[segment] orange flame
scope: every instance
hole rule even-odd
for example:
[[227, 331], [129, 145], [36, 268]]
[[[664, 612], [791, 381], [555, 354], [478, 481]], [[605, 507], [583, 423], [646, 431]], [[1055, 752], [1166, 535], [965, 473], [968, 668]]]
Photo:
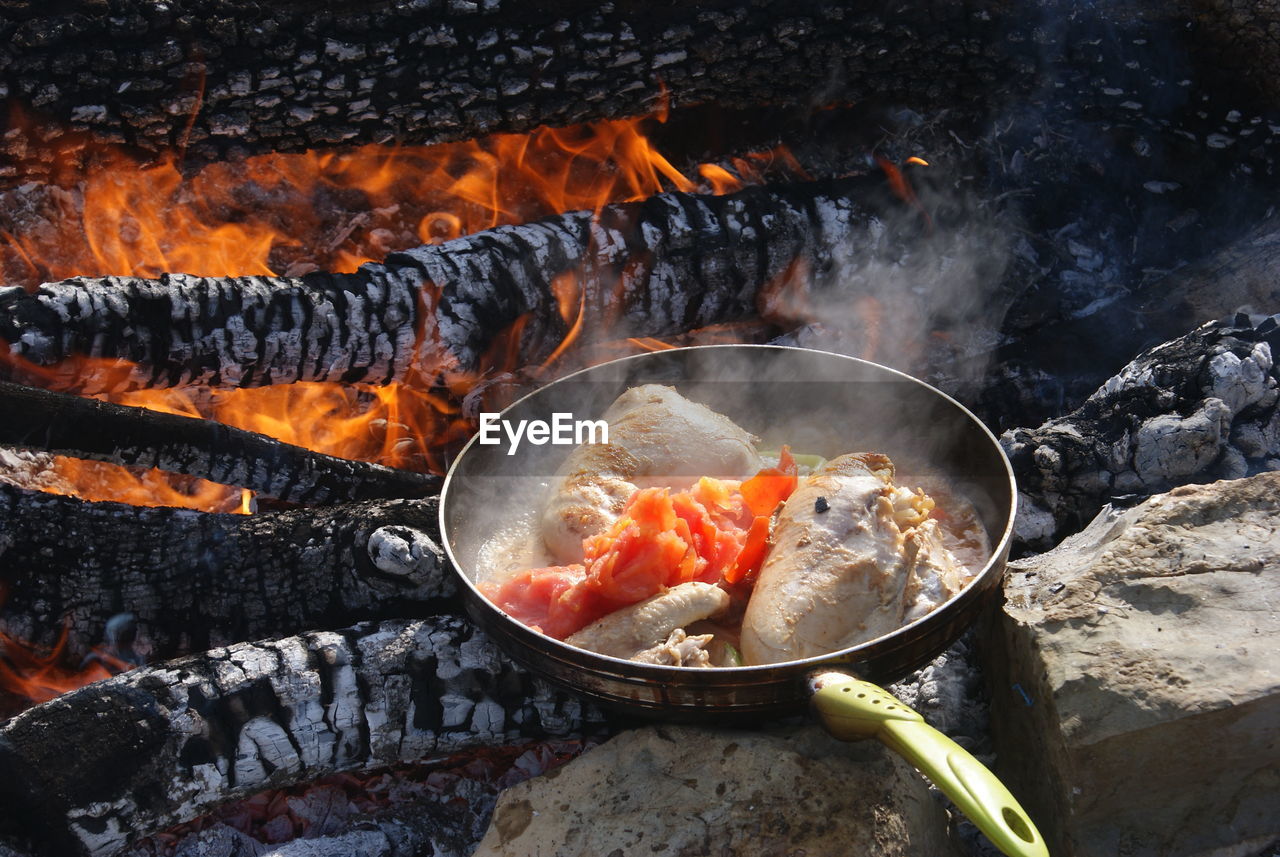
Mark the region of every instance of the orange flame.
[[[37, 282], [76, 276], [129, 275], [151, 277], [173, 271], [212, 276], [295, 274], [317, 269], [350, 271], [393, 250], [571, 210], [595, 210], [611, 203], [642, 199], [667, 189], [726, 193], [777, 169], [804, 175], [785, 148], [732, 160], [732, 167], [700, 164], [694, 181], [654, 148], [644, 132], [649, 116], [427, 147], [365, 146], [348, 153], [265, 154], [237, 164], [214, 164], [185, 179], [177, 153], [145, 165], [116, 150], [101, 154], [102, 168], [75, 174], [76, 192], [53, 197], [59, 229], [0, 236], [0, 263], [11, 281]], [[214, 419], [330, 454], [413, 469], [443, 469], [442, 447], [466, 437], [469, 430], [457, 404], [477, 377], [409, 378], [407, 382], [377, 388], [321, 383], [214, 392], [198, 405], [180, 391], [145, 390], [109, 398], [126, 404]], [[90, 499], [114, 499], [139, 505], [177, 505], [208, 510], [247, 511], [253, 503], [239, 490], [156, 473], [142, 476], [104, 464], [61, 459], [56, 473], [68, 492]], [[571, 275], [556, 281], [553, 290], [568, 331], [544, 365], [560, 360], [582, 332], [584, 296]], [[136, 368], [126, 362], [78, 358], [36, 373], [52, 387], [75, 389], [74, 379], [90, 372], [126, 377]], [[492, 349], [481, 377], [512, 370], [523, 323], [517, 322]], [[334, 198], [354, 201], [355, 215], [334, 214], [345, 206], [319, 204]]]
[[67, 641], [67, 630], [65, 625], [52, 649], [41, 653], [0, 631], [0, 689], [32, 704], [43, 702], [89, 683], [132, 669], [133, 665], [99, 649], [95, 649], [79, 668], [70, 668], [64, 665]]
[[[885, 175], [891, 190], [904, 202], [910, 205], [920, 213], [928, 230], [932, 232], [933, 224], [931, 216], [919, 200], [914, 189], [902, 171], [896, 165], [884, 158], [877, 155], [875, 160]], [[928, 166], [928, 162], [918, 157], [912, 156], [904, 162], [908, 164]]]

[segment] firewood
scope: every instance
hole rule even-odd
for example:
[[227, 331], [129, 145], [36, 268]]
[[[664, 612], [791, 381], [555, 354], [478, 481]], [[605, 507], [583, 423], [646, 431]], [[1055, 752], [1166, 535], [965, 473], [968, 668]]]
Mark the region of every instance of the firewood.
[[1180, 485], [1238, 477], [1280, 468], [1280, 375], [1272, 357], [1280, 351], [1280, 316], [1260, 317], [1241, 314], [1227, 320], [1207, 323], [1186, 335], [1143, 352], [1074, 411], [1035, 428], [1006, 431], [1000, 440], [1012, 462], [1022, 494], [1017, 534], [1025, 547], [1045, 549], [1090, 522], [1106, 502], [1129, 503]]
[[302, 510], [240, 515], [98, 503], [0, 485], [0, 586], [8, 596], [0, 607], [0, 631], [34, 644], [51, 647], [66, 627], [68, 652], [79, 660], [104, 640], [107, 623], [118, 614], [133, 614], [139, 652], [156, 659], [275, 634], [286, 634], [317, 627], [335, 627], [366, 619], [419, 614], [454, 596], [453, 574], [437, 544], [436, 499], [351, 503]]
[[[529, 366], [547, 358], [581, 317], [582, 340], [605, 335], [660, 336], [771, 312], [779, 290], [804, 294], [832, 264], [833, 254], [894, 258], [916, 221], [879, 176], [746, 189], [723, 197], [665, 193], [640, 202], [607, 206], [598, 214], [575, 212], [524, 225], [499, 227], [443, 243], [391, 254], [383, 264], [366, 264], [355, 274], [313, 274], [298, 278], [211, 278], [172, 274], [153, 280], [121, 277], [79, 278], [48, 284], [29, 294], [18, 288], [0, 290], [0, 337], [17, 356], [46, 368], [74, 355], [127, 359], [140, 367], [128, 377], [69, 366], [55, 386], [89, 393], [195, 384], [230, 387], [327, 380], [380, 384], [417, 372], [478, 369], [485, 354], [518, 319], [522, 326], [514, 363]], [[20, 362], [7, 370], [15, 379], [26, 380]]]
[[839, 101], [860, 102], [884, 92], [916, 107], [975, 102], [994, 85], [1032, 87], [1035, 80], [1021, 72], [1035, 55], [1034, 15], [1012, 25], [1007, 7], [989, 0], [972, 9], [934, 0], [914, 6], [879, 2], [853, 8], [814, 0], [769, 0], [762, 7], [691, 4], [586, 4], [570, 0], [532, 5], [504, 0], [391, 4], [281, 2], [265, 8], [239, 0], [216, 6], [182, 0], [158, 9], [143, 0], [62, 11], [23, 2], [0, 19], [0, 43], [5, 45], [0, 105], [34, 109], [32, 133], [0, 140], [0, 176], [16, 184], [53, 174], [89, 142], [121, 142], [140, 152], [183, 151], [188, 163], [231, 156], [370, 142], [427, 143], [647, 113], [666, 97], [675, 105], [706, 103], [745, 108], [774, 104], [808, 107]]
[[554, 689], [510, 661], [479, 631], [463, 618], [438, 616], [416, 621], [396, 620], [219, 649], [98, 682], [31, 709], [0, 726], [0, 828], [21, 829], [48, 854], [106, 857], [138, 837], [182, 823], [225, 801], [341, 771], [363, 770], [450, 754], [470, 747], [508, 745], [530, 739], [583, 734], [603, 727], [603, 715], [568, 692]]
[[[1048, 314], [1034, 326], [1006, 331], [1013, 343], [1002, 348], [984, 392], [983, 413], [991, 415], [993, 424], [1016, 413], [1024, 424], [1056, 416], [1075, 407], [1141, 351], [1181, 336], [1192, 326], [1234, 316], [1235, 312], [1268, 313], [1280, 304], [1280, 215], [1272, 215], [1196, 261], [1141, 283], [1114, 301], [1104, 302], [1088, 313], [1064, 317], [1059, 313]], [[1001, 427], [1014, 427], [1006, 421]]]
[[0, 423], [0, 444], [141, 468], [153, 467], [251, 490], [259, 495], [287, 502], [311, 505], [356, 500], [424, 497], [439, 491], [441, 478], [322, 454], [262, 435], [202, 419], [152, 411], [0, 382], [0, 409], [6, 416]]

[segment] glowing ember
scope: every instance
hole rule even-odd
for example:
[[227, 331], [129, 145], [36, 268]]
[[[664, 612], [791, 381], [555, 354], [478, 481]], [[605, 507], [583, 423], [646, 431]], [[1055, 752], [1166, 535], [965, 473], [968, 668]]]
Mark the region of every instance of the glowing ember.
[[[888, 160], [880, 156], [876, 156], [875, 160], [885, 175], [891, 189], [899, 198], [913, 207], [920, 213], [928, 229], [932, 230], [933, 225], [931, 216], [919, 200], [912, 186], [901, 169]], [[921, 158], [913, 156], [906, 159], [905, 164], [921, 166], [928, 166], [928, 162]]]

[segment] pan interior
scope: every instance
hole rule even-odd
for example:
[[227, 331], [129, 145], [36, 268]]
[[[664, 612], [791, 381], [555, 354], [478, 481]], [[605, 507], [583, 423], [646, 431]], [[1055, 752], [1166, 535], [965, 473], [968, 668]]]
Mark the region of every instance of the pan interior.
[[[852, 358], [808, 350], [763, 346], [713, 346], [661, 352], [615, 361], [568, 376], [524, 398], [502, 413], [504, 421], [539, 420], [550, 422], [558, 412], [570, 420], [599, 419], [614, 400], [629, 387], [651, 383], [671, 385], [683, 395], [725, 415], [761, 438], [760, 449], [775, 449], [788, 443], [794, 451], [833, 457], [847, 452], [872, 451], [888, 454], [902, 474], [937, 474], [974, 504], [997, 553], [1009, 527], [1012, 506], [1011, 475], [992, 435], [966, 410], [931, 387], [885, 367]], [[500, 444], [484, 445], [473, 439], [454, 464], [443, 493], [443, 527], [452, 558], [469, 581], [476, 582], [479, 554], [486, 542], [541, 505], [547, 486], [573, 445], [522, 443], [512, 455], [505, 436]]]

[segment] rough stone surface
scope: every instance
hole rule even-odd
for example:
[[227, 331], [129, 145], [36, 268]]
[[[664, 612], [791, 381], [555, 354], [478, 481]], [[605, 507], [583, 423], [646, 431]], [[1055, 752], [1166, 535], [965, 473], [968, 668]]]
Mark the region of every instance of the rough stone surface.
[[1176, 488], [1126, 511], [1105, 510], [1088, 528], [1048, 553], [1012, 564], [1006, 588], [1007, 603], [990, 639], [993, 734], [1003, 772], [1045, 833], [1055, 856], [1086, 857], [1253, 854], [1280, 838], [1280, 600], [1280, 473], [1264, 473], [1251, 478]]
[[574, 855], [643, 854], [771, 857], [775, 855], [951, 855], [944, 809], [912, 767], [875, 743], [841, 744], [814, 726], [747, 732], [667, 726], [641, 728], [620, 735], [560, 769], [507, 790], [500, 799], [488, 832], [476, 851], [476, 857], [570, 857]]

